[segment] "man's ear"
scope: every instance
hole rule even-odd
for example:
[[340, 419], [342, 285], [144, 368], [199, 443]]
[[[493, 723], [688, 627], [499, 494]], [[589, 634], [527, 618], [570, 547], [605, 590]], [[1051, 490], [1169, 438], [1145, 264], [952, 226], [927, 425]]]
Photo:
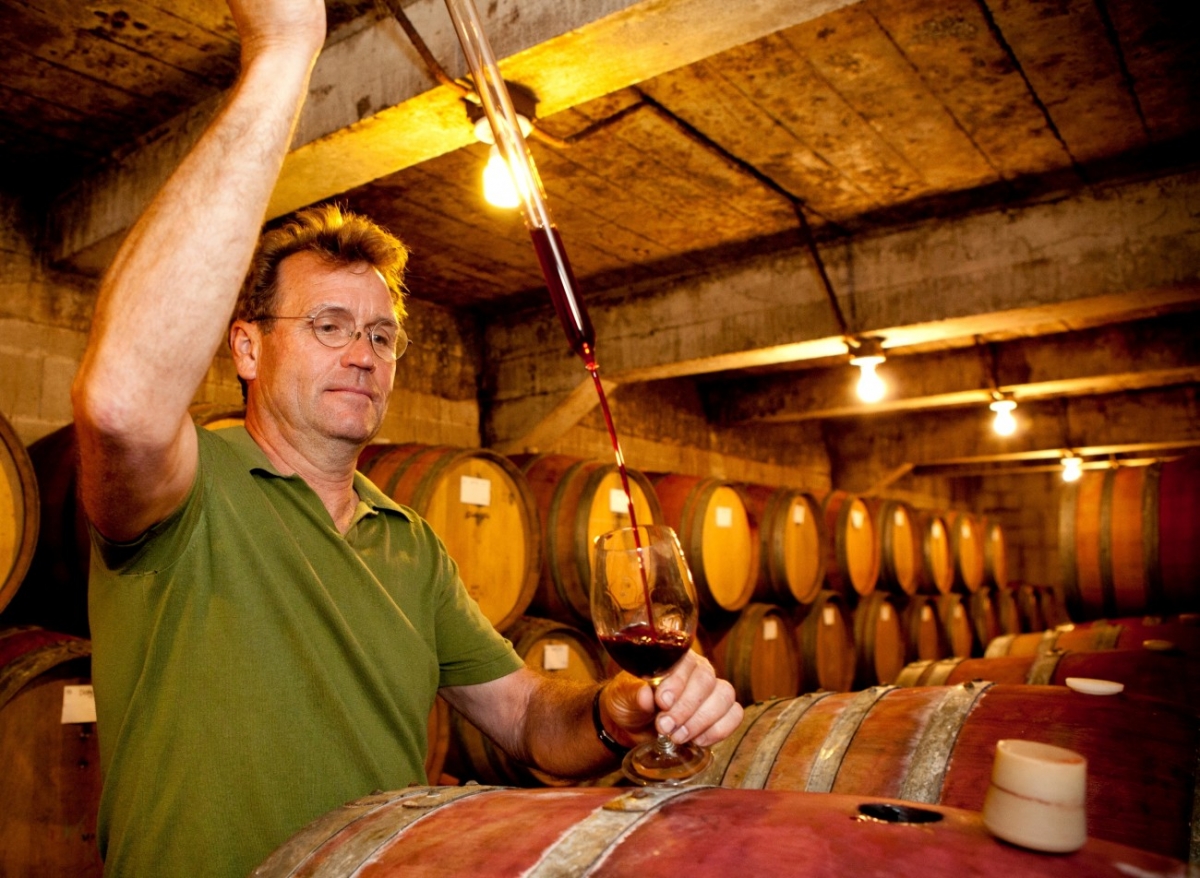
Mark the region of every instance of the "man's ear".
[[229, 345], [238, 376], [246, 382], [256, 379], [261, 347], [261, 331], [258, 326], [242, 320], [235, 320], [231, 326], [229, 332]]

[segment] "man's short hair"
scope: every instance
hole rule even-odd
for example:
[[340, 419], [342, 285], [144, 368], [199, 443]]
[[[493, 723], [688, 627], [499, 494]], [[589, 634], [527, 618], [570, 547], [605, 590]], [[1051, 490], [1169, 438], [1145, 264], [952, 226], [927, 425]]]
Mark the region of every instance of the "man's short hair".
[[[323, 204], [298, 211], [261, 236], [237, 303], [234, 318], [249, 321], [260, 321], [271, 316], [277, 300], [279, 266], [286, 257], [302, 252], [313, 252], [332, 266], [348, 266], [363, 262], [376, 269], [386, 282], [397, 321], [403, 322], [406, 315], [404, 273], [409, 251], [401, 241], [370, 219], [342, 208], [336, 204]], [[263, 329], [269, 331], [269, 322]]]

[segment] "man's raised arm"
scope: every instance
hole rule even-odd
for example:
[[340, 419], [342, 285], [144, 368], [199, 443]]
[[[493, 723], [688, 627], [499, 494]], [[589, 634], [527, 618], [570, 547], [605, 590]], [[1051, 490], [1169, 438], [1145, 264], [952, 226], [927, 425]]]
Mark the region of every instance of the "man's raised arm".
[[116, 541], [131, 540], [165, 517], [181, 502], [192, 484], [197, 464], [195, 437], [187, 409], [222, 341], [307, 90], [310, 74], [325, 37], [324, 0], [228, 0], [241, 38], [241, 71], [225, 105], [128, 234], [101, 284], [90, 340], [71, 393], [81, 456], [80, 486], [85, 507], [99, 532]]

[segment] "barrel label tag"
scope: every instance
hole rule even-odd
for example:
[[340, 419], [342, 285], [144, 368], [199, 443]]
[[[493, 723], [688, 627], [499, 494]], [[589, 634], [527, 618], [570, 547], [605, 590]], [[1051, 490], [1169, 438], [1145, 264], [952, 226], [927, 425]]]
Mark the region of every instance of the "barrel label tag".
[[731, 528], [733, 525], [733, 508], [725, 506], [717, 506], [715, 509], [715, 523], [718, 528]]
[[936, 521], [931, 525], [931, 532], [935, 540], [942, 540], [944, 537], [944, 532], [942, 524]]
[[778, 638], [778, 621], [774, 618], [767, 618], [763, 620], [762, 629], [762, 636], [764, 641], [772, 641]]
[[952, 614], [953, 618], [957, 621], [962, 619], [964, 614], [963, 608], [961, 604], [956, 604], [953, 608]]
[[90, 723], [96, 723], [96, 711], [93, 685], [67, 685], [64, 686], [61, 724]]
[[889, 621], [891, 617], [891, 605], [884, 603], [880, 609], [880, 619], [885, 622]]
[[544, 670], [549, 671], [565, 670], [569, 668], [570, 652], [568, 644], [558, 643], [548, 643], [544, 645], [542, 666]]
[[824, 625], [831, 626], [835, 624], [836, 618], [836, 610], [831, 606], [827, 606], [822, 608], [822, 620]]
[[922, 607], [921, 612], [921, 621], [926, 623], [931, 621], [933, 616], [932, 608], [927, 605]]
[[463, 475], [460, 480], [460, 502], [464, 504], [485, 507], [491, 504], [491, 480]]
[[615, 514], [622, 515], [629, 515], [629, 499], [623, 489], [614, 488], [609, 490], [609, 511]]
[[863, 510], [855, 508], [851, 508], [850, 517], [852, 527], [857, 530], [862, 528], [864, 523], [865, 517]]
[[806, 518], [806, 507], [802, 504], [798, 504], [793, 507], [793, 522], [797, 525], [804, 525]]
[[900, 509], [895, 510], [893, 519], [895, 527], [902, 528], [906, 526], [906, 517], [904, 511]]

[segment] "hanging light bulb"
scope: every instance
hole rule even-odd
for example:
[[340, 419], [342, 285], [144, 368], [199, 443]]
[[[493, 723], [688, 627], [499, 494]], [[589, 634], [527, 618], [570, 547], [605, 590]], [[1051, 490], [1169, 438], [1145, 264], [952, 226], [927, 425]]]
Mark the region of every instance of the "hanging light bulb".
[[[474, 129], [476, 137], [479, 141], [490, 145], [489, 157], [483, 171], [482, 179], [485, 200], [494, 206], [507, 209], [513, 209], [521, 206], [521, 197], [511, 170], [495, 141], [495, 135], [486, 116], [481, 116], [474, 121]], [[530, 119], [521, 113], [516, 113], [517, 121], [523, 136], [527, 136], [532, 129]]]
[[522, 203], [513, 179], [511, 172], [498, 147], [494, 144], [490, 147], [488, 160], [483, 172], [483, 187], [485, 200], [494, 206], [509, 209], [517, 208]]
[[887, 390], [886, 384], [876, 371], [877, 367], [887, 359], [883, 354], [882, 341], [877, 338], [861, 339], [858, 346], [853, 351], [850, 363], [860, 368], [861, 373], [857, 386], [857, 394], [862, 401], [868, 403], [876, 403], [883, 399]]
[[992, 424], [994, 432], [1001, 436], [1010, 436], [1014, 434], [1017, 427], [1017, 423], [1012, 413], [1018, 405], [1010, 394], [1002, 394], [999, 398], [993, 401], [988, 408], [996, 414]]
[[1063, 467], [1062, 474], [1062, 478], [1064, 482], [1074, 482], [1079, 480], [1082, 475], [1082, 458], [1069, 453], [1063, 459], [1062, 463]]

